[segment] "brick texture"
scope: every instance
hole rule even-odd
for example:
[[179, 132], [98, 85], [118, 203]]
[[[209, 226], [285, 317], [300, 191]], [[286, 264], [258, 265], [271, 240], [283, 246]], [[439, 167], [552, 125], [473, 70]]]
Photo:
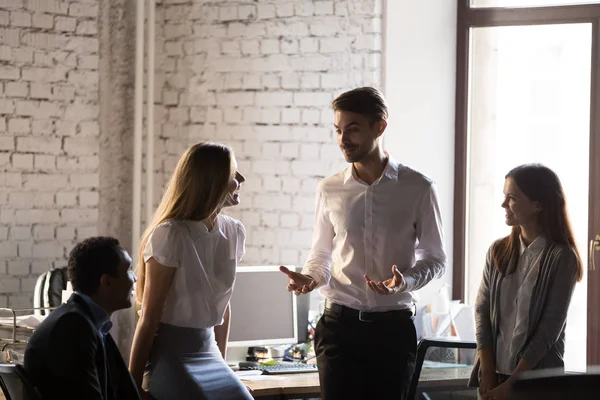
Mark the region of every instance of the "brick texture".
[[90, 0], [72, 1], [45, 0], [41, 1], [16, 1], [2, 2], [0, 18], [0, 85], [4, 90], [0, 99], [0, 160], [2, 188], [0, 207], [0, 273], [0, 304], [16, 307], [31, 306], [33, 284], [38, 275], [54, 266], [66, 266], [66, 257], [76, 240], [96, 229], [98, 212], [98, 164], [91, 161], [98, 156], [98, 68], [97, 7]]
[[[225, 143], [235, 149], [240, 170], [247, 178], [240, 206], [226, 211], [244, 222], [248, 233], [246, 264], [301, 264], [308, 254], [313, 224], [314, 190], [320, 179], [346, 166], [333, 137], [331, 100], [342, 91], [361, 85], [380, 85], [382, 0], [219, 0], [157, 0], [155, 94], [155, 203], [182, 152], [192, 143], [205, 139]], [[131, 164], [131, 119], [109, 110], [116, 101], [129, 108], [133, 86], [131, 42], [116, 44], [100, 43], [101, 38], [111, 38], [116, 28], [98, 16], [105, 5], [89, 0], [9, 0], [0, 7], [0, 243], [0, 305], [31, 306], [31, 289], [36, 277], [53, 266], [65, 266], [67, 254], [77, 240], [100, 233], [128, 232], [130, 228]], [[113, 50], [109, 65], [99, 52], [100, 46]], [[124, 1], [122, 11], [130, 17], [134, 15], [135, 7]], [[115, 169], [125, 171], [120, 184], [111, 181]], [[100, 103], [99, 89], [119, 98], [106, 97]], [[122, 88], [116, 96], [111, 82], [117, 82]], [[122, 242], [129, 243], [129, 237], [118, 237]]]
[[233, 0], [209, 1], [164, 0], [157, 8], [157, 63], [156, 162], [157, 194], [159, 194], [179, 155], [191, 143], [201, 140], [209, 140], [226, 143], [235, 150], [240, 170], [248, 179], [242, 190], [242, 204], [226, 212], [242, 220], [248, 232], [246, 264], [302, 264], [309, 252], [314, 215], [314, 193], [318, 181], [346, 165], [334, 141], [330, 103], [334, 96], [353, 87], [379, 84], [381, 72], [381, 0], [340, 0], [332, 1], [284, 0], [247, 1]]

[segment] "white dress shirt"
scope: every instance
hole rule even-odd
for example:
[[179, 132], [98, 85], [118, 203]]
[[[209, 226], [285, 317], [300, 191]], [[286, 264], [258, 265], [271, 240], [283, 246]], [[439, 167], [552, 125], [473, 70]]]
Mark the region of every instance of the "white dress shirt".
[[527, 335], [531, 298], [534, 287], [537, 280], [541, 259], [546, 243], [545, 237], [540, 236], [527, 247], [520, 237], [520, 255], [517, 268], [514, 272], [504, 277], [501, 282], [500, 295], [499, 330], [496, 345], [496, 369], [499, 374], [511, 375], [518, 364], [516, 357]]
[[237, 263], [243, 257], [245, 250], [245, 229], [241, 222], [228, 216], [218, 215], [216, 227], [209, 232], [203, 222], [187, 220], [170, 220], [157, 226], [150, 237], [144, 249], [144, 262], [152, 257], [164, 266], [177, 268], [167, 295], [160, 322], [182, 327], [199, 328], [208, 328], [222, 324], [225, 310], [230, 300], [234, 284]]
[[[358, 178], [352, 165], [340, 172], [321, 181], [317, 189], [316, 202], [316, 218], [311, 252], [302, 272], [313, 277], [321, 288], [321, 292], [329, 301], [364, 311], [380, 311], [412, 308], [418, 299], [414, 291], [424, 286], [433, 279], [441, 277], [445, 273], [447, 259], [444, 248], [441, 218], [434, 183], [422, 174], [396, 162], [390, 156], [381, 177], [370, 186]], [[364, 279], [364, 274], [377, 281], [392, 278], [392, 265], [396, 265], [405, 278], [407, 285], [405, 291], [389, 295], [380, 295], [371, 290]]]

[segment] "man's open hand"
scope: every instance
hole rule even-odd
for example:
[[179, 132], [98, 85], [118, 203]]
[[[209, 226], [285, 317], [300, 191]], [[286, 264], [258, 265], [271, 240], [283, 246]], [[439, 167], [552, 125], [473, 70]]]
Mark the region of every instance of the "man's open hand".
[[406, 288], [406, 283], [402, 274], [397, 269], [396, 265], [392, 265], [392, 271], [393, 277], [383, 281], [372, 281], [367, 274], [363, 275], [367, 283], [370, 288], [377, 293], [383, 295], [387, 295], [396, 293], [404, 291]]
[[287, 291], [294, 291], [295, 295], [305, 294], [310, 292], [317, 286], [317, 282], [311, 277], [297, 272], [291, 271], [284, 266], [280, 266], [280, 271], [287, 275], [290, 280], [289, 284], [287, 286]]

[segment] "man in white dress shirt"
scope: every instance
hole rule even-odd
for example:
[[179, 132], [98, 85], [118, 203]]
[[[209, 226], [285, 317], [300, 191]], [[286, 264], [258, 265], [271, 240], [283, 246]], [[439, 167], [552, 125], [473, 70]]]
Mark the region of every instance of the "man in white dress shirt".
[[342, 171], [325, 179], [318, 185], [316, 199], [316, 217], [311, 252], [301, 274], [280, 267], [291, 278], [287, 289], [303, 295], [319, 287], [326, 300], [325, 311], [316, 328], [315, 343], [320, 379], [322, 399], [406, 399], [415, 364], [417, 340], [413, 319], [417, 296], [414, 292], [445, 273], [447, 259], [443, 245], [442, 225], [435, 186], [429, 178], [395, 161], [382, 147], [382, 136], [387, 126], [388, 109], [382, 94], [374, 88], [362, 87], [343, 93], [333, 101], [334, 123], [338, 143], [349, 166]]

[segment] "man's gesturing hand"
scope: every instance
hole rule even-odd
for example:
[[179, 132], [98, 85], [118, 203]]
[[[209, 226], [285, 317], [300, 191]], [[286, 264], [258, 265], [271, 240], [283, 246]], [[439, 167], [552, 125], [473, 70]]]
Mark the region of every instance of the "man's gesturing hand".
[[396, 265], [393, 265], [392, 268], [393, 277], [384, 281], [379, 281], [377, 282], [370, 279], [368, 275], [365, 274], [364, 277], [368, 285], [371, 289], [379, 294], [386, 295], [392, 294], [404, 291], [406, 288], [406, 283], [402, 274], [397, 269]]
[[317, 282], [311, 277], [297, 272], [291, 271], [284, 266], [280, 266], [280, 271], [287, 275], [290, 279], [290, 283], [286, 286], [288, 291], [294, 291], [296, 295], [305, 294], [310, 292], [317, 286]]

